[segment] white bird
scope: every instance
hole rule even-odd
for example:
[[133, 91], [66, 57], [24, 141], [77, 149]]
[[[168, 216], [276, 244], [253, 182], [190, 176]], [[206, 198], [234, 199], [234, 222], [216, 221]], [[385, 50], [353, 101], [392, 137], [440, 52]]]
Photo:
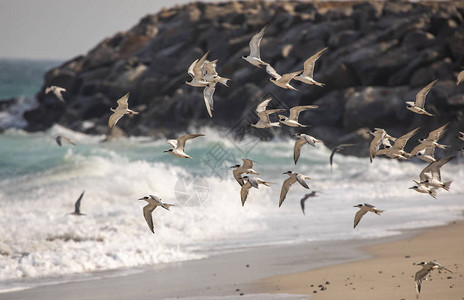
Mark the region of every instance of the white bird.
[[304, 69], [303, 73], [299, 75], [294, 77], [293, 79], [303, 82], [307, 84], [316, 85], [322, 87], [326, 84], [318, 82], [317, 81], [313, 79], [313, 75], [315, 63], [317, 59], [321, 56], [324, 51], [328, 49], [329, 48], [324, 48], [309, 58], [304, 62]]
[[57, 144], [61, 147], [63, 142], [65, 142], [70, 144], [74, 146], [76, 145], [72, 140], [66, 137], [61, 136], [57, 136], [55, 139]]
[[242, 56], [242, 58], [251, 64], [257, 67], [260, 67], [260, 65], [267, 65], [267, 63], [261, 60], [260, 55], [260, 44], [265, 32], [267, 28], [267, 24], [256, 34], [254, 35], [249, 43], [250, 50], [250, 54], [247, 56]]
[[208, 50], [201, 58], [194, 61], [190, 66], [188, 70], [188, 74], [193, 78], [190, 82], [186, 81], [185, 83], [191, 86], [198, 87], [204, 87], [208, 85], [209, 83], [208, 81], [204, 80], [203, 75], [204, 77], [204, 72], [203, 68], [207, 57], [209, 53], [209, 51]]
[[217, 60], [210, 61], [206, 60], [204, 65], [204, 69], [203, 74], [204, 72], [203, 78], [205, 81], [210, 82], [218, 83], [218, 82], [228, 87], [227, 82], [231, 79], [219, 76], [219, 75], [216, 70], [216, 64], [218, 60], [216, 59]]
[[233, 175], [236, 180], [240, 185], [241, 186], [243, 186], [244, 182], [241, 175], [244, 174], [249, 174], [260, 175], [260, 173], [256, 172], [253, 168], [253, 161], [249, 159], [242, 159], [243, 163], [242, 165], [237, 164], [233, 166], [230, 168], [234, 168], [233, 173]]
[[315, 143], [322, 143], [321, 141], [317, 139], [310, 135], [298, 133], [294, 135], [299, 139], [295, 141], [293, 157], [294, 157], [294, 163], [296, 164], [300, 156], [301, 151], [303, 146], [307, 144], [311, 145], [311, 146], [315, 147]]
[[459, 132], [459, 134], [458, 138], [463, 141], [464, 141], [464, 132]]
[[243, 207], [247, 199], [249, 192], [249, 190], [253, 187], [257, 189], [259, 189], [259, 184], [266, 185], [264, 186], [268, 186], [272, 183], [271, 182], [267, 182], [259, 178], [255, 178], [246, 176], [243, 176], [242, 180], [244, 180], [244, 184], [242, 186], [240, 191], [242, 207]]
[[403, 150], [407, 142], [420, 128], [419, 127], [415, 129], [400, 137], [396, 139], [393, 146], [389, 147], [390, 146], [387, 146], [383, 149], [376, 151], [375, 155], [385, 155], [391, 158], [400, 159], [406, 159], [409, 157], [409, 153]]
[[[426, 148], [419, 151], [417, 151], [416, 156], [422, 160], [430, 163], [436, 161], [435, 157], [434, 159], [434, 155], [435, 147], [433, 146], [429, 147], [426, 147]], [[412, 157], [410, 154], [409, 157]]]
[[211, 118], [214, 116], [212, 114], [214, 102], [213, 95], [215, 91], [215, 89], [216, 83], [212, 82], [213, 83], [208, 83], [205, 87], [203, 93], [205, 103], [208, 113]]
[[156, 196], [150, 195], [139, 199], [137, 200], [144, 200], [149, 203], [147, 205], [143, 207], [143, 214], [148, 226], [152, 233], [154, 233], [154, 229], [152, 215], [153, 210], [157, 208], [156, 207], [160, 206], [166, 209], [166, 210], [170, 210], [169, 208], [176, 205], [165, 203], [163, 203], [161, 198]]
[[125, 114], [134, 115], [138, 115], [139, 113], [128, 108], [128, 103], [129, 93], [127, 93], [117, 101], [118, 106], [116, 107], [118, 108], [113, 108], [109, 109], [114, 113], [110, 116], [108, 123], [108, 131], [109, 133], [116, 124]]
[[[444, 149], [448, 146], [442, 145], [437, 143], [438, 140], [441, 139], [446, 131], [446, 127], [447, 127], [449, 123], [447, 123], [435, 130], [431, 131], [426, 139], [419, 139], [420, 144], [415, 147], [414, 147], [409, 156], [412, 157], [416, 156], [419, 152], [425, 150], [426, 148], [433, 147], [437, 147], [443, 149]], [[432, 154], [433, 156], [433, 151]]]
[[290, 112], [289, 117], [287, 117], [283, 115], [279, 115], [278, 114], [280, 123], [281, 123], [288, 126], [295, 127], [307, 127], [307, 125], [303, 125], [298, 122], [298, 120], [300, 112], [311, 109], [319, 108], [315, 105], [306, 105], [304, 106], [297, 106], [290, 108]]
[[171, 139], [166, 142], [171, 145], [173, 149], [166, 150], [162, 152], [169, 153], [174, 156], [182, 158], [192, 158], [191, 156], [187, 155], [184, 151], [186, 141], [197, 137], [204, 136], [204, 134], [188, 134], [180, 137], [176, 139]]
[[81, 213], [80, 209], [81, 201], [84, 195], [85, 191], [83, 191], [75, 203], [75, 208], [74, 212], [70, 213], [72, 215], [77, 215], [81, 216], [82, 215], [86, 215], [82, 213]]
[[452, 180], [444, 182], [441, 181], [441, 175], [440, 168], [451, 160], [455, 158], [455, 155], [450, 157], [444, 158], [437, 161], [431, 163], [426, 167], [422, 170], [419, 176], [420, 180], [420, 184], [424, 184], [429, 187], [437, 188], [442, 188], [448, 191], [452, 182]]
[[458, 86], [460, 83], [464, 81], [464, 70], [462, 71], [458, 74], [457, 79], [456, 85]]
[[354, 145], [356, 144], [341, 144], [333, 148], [332, 149], [331, 154], [329, 158], [329, 161], [331, 169], [332, 171], [333, 159], [333, 158], [336, 152], [340, 152], [342, 150], [346, 147], [356, 146]]
[[415, 280], [416, 292], [416, 298], [419, 298], [419, 294], [421, 290], [422, 280], [427, 280], [426, 276], [433, 270], [437, 270], [442, 271], [440, 270], [445, 270], [451, 273], [453, 273], [453, 272], [434, 261], [430, 261], [428, 262], [422, 262], [417, 264], [417, 265], [421, 265], [423, 267], [417, 272], [416, 272], [414, 280]]
[[58, 99], [64, 103], [65, 101], [63, 97], [63, 92], [66, 92], [66, 89], [61, 87], [55, 86], [50, 86], [45, 89], [45, 94], [49, 94], [50, 92], [54, 92], [53, 93]]
[[300, 183], [304, 188], [309, 189], [309, 187], [305, 181], [305, 179], [306, 179], [310, 180], [311, 178], [298, 173], [292, 172], [293, 171], [288, 171], [282, 174], [287, 174], [289, 177], [283, 183], [281, 190], [279, 201], [279, 207], [281, 206], [285, 199], [288, 192], [292, 185], [296, 182]]
[[362, 204], [359, 204], [353, 207], [358, 207], [360, 210], [355, 214], [354, 221], [354, 227], [355, 229], [363, 216], [368, 212], [372, 212], [380, 216], [384, 211], [385, 210], [380, 210], [378, 209], [373, 205], [366, 203]]
[[432, 197], [436, 199], [436, 197], [437, 193], [435, 188], [430, 188], [426, 185], [419, 182], [415, 180], [412, 180], [417, 184], [413, 186], [408, 189], [412, 189], [420, 193], [423, 193], [428, 194]]
[[290, 82], [295, 76], [300, 75], [302, 71], [292, 72], [293, 73], [288, 73], [281, 75], [278, 74], [275, 70], [270, 64], [266, 64], [266, 72], [270, 75], [272, 76], [269, 80], [276, 85], [282, 88], [286, 89], [297, 90], [296, 88], [291, 85], [290, 86]]
[[375, 128], [374, 130], [369, 131], [369, 133], [373, 135], [374, 139], [371, 141], [369, 149], [370, 155], [370, 160], [371, 164], [372, 162], [375, 157], [377, 152], [382, 144], [387, 147], [391, 147], [391, 145], [389, 141], [389, 137], [391, 138], [386, 132], [384, 129], [379, 128]]
[[311, 193], [305, 194], [305, 195], [300, 201], [300, 205], [303, 213], [305, 216], [305, 202], [308, 198], [312, 197], [316, 197], [317, 195], [316, 196], [317, 191], [312, 191]]
[[419, 91], [419, 92], [416, 96], [415, 102], [410, 101], [405, 103], [409, 105], [407, 105], [407, 109], [415, 113], [419, 114], [423, 114], [429, 116], [435, 116], [424, 109], [425, 101], [427, 95], [432, 88], [438, 81], [438, 79], [432, 82], [426, 86], [426, 87]]
[[266, 108], [269, 103], [272, 99], [273, 98], [268, 98], [259, 104], [256, 109], [256, 112], [260, 119], [257, 123], [250, 125], [256, 128], [265, 128], [276, 127], [280, 127], [280, 123], [278, 122], [270, 122], [269, 115], [280, 112], [285, 111], [285, 109], [272, 109], [266, 110]]

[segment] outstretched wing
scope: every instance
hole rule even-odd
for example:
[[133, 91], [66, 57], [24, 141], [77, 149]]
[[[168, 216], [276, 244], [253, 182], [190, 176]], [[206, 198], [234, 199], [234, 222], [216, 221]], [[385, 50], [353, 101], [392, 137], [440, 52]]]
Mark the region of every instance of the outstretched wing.
[[317, 59], [321, 56], [324, 51], [328, 49], [329, 48], [324, 48], [309, 58], [304, 62], [304, 68], [303, 75], [310, 76], [308, 77], [313, 78], [313, 75], [315, 63]]
[[209, 83], [204, 89], [203, 96], [204, 94], [204, 99], [207, 111], [211, 118], [213, 117], [212, 113], [214, 104], [213, 95], [215, 91], [215, 83]]
[[354, 228], [356, 228], [356, 227], [359, 223], [361, 219], [367, 212], [368, 211], [364, 210], [360, 209], [355, 215], [354, 220]]
[[153, 210], [157, 207], [149, 204], [143, 207], [143, 211], [144, 217], [146, 221], [148, 226], [152, 233], [154, 233], [154, 229], [152, 215]]
[[438, 81], [438, 80], [439, 79], [435, 80], [429, 84], [424, 88], [416, 95], [416, 99], [415, 104], [417, 107], [424, 108], [425, 100], [427, 95], [432, 88]]
[[256, 34], [254, 35], [250, 41], [249, 45], [250, 49], [250, 56], [260, 59], [260, 44], [265, 32], [267, 28], [267, 25], [266, 25]]
[[291, 108], [290, 111], [289, 119], [297, 121], [300, 113], [302, 111], [318, 108], [318, 106], [314, 105], [307, 105], [305, 106], [296, 106]]
[[187, 140], [195, 138], [200, 136], [204, 136], [204, 134], [188, 134], [183, 136], [182, 136], [177, 139], [177, 148], [181, 150], [182, 151], [184, 151], [185, 144]]
[[287, 178], [283, 183], [281, 190], [279, 201], [279, 207], [281, 206], [285, 199], [288, 192], [292, 185], [296, 182], [296, 178], [292, 177]]
[[117, 104], [118, 104], [117, 110], [122, 109], [128, 109], [128, 103], [129, 93], [126, 93], [124, 96], [117, 100]]

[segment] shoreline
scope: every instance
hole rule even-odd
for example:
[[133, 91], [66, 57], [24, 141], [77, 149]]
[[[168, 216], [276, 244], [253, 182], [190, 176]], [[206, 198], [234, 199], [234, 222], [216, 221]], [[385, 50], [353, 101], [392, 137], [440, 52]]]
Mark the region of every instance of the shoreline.
[[458, 220], [446, 225], [426, 228], [418, 234], [395, 241], [360, 247], [360, 250], [372, 257], [366, 259], [319, 268], [306, 271], [269, 277], [256, 283], [257, 287], [255, 292], [281, 293], [311, 295], [311, 299], [374, 299], [378, 300], [401, 299], [416, 299], [414, 280], [414, 275], [421, 267], [414, 265], [422, 261], [435, 260], [452, 271], [454, 273], [433, 271], [430, 280], [423, 281], [420, 299], [464, 299], [464, 239], [460, 238], [464, 229], [464, 220]]
[[[403, 230], [401, 234], [382, 238], [338, 241], [322, 241], [291, 245], [284, 245], [248, 248], [228, 253], [215, 255], [202, 259], [130, 269], [122, 269], [94, 273], [89, 276], [69, 277], [71, 282], [59, 277], [60, 282], [33, 286], [29, 288], [0, 293], [0, 299], [62, 299], [64, 294], [66, 299], [127, 299], [131, 298], [144, 299], [156, 299], [177, 298], [200, 299], [206, 297], [234, 298], [240, 296], [255, 295], [254, 299], [275, 299], [281, 297], [288, 298], [292, 295], [298, 299], [307, 299], [308, 295], [320, 296], [329, 295], [329, 291], [335, 290], [336, 280], [329, 279], [325, 281], [332, 281], [325, 291], [313, 294], [314, 289], [308, 290], [305, 286], [305, 282], [297, 281], [299, 285], [288, 284], [288, 280], [294, 282], [295, 278], [311, 273], [353, 264], [362, 264], [376, 259], [376, 253], [370, 249], [380, 248], [397, 243], [413, 240], [436, 230], [454, 228], [457, 223], [464, 229], [464, 219], [444, 226]], [[452, 267], [439, 257], [433, 257], [447, 267]], [[323, 280], [313, 281], [313, 284], [324, 284]], [[411, 268], [417, 270], [416, 265]]]

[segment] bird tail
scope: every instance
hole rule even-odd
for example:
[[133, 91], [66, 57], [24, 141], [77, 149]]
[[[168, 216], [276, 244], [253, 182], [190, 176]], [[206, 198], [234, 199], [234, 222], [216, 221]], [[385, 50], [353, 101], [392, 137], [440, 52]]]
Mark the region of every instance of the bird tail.
[[437, 194], [436, 189], [431, 189], [429, 193], [432, 197], [436, 199]]
[[248, 174], [259, 175], [261, 174], [253, 170], [252, 170], [248, 172]]
[[266, 186], [270, 186], [269, 185], [274, 183], [271, 182], [261, 181], [260, 183]]
[[227, 83], [227, 81], [231, 80], [229, 78], [225, 78], [221, 77], [218, 79], [218, 82], [228, 87], [229, 87]]
[[320, 87], [324, 87], [325, 85], [326, 84], [322, 83], [316, 81], [315, 80], [314, 85], [316, 85]]
[[444, 189], [447, 191], [449, 191], [451, 183], [452, 183], [452, 180], [449, 181], [445, 182], [444, 181], [443, 188]]
[[436, 146], [436, 147], [441, 149], [445, 149], [450, 146], [445, 145], [442, 145], [437, 143]]
[[166, 208], [164, 209], [171, 210], [169, 208], [173, 206], [177, 206], [173, 204], [164, 203], [164, 204]]
[[374, 211], [377, 215], [381, 215], [381, 213], [382, 213], [386, 210], [382, 210], [376, 209]]

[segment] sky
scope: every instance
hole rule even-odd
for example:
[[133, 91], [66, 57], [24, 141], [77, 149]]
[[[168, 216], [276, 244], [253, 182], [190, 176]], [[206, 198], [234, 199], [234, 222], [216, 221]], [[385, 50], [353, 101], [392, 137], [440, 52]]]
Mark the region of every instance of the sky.
[[0, 0], [0, 58], [18, 58], [66, 60], [85, 53], [105, 38], [109, 37], [119, 31], [125, 31], [136, 25], [143, 16], [158, 12], [161, 8], [191, 2], [187, 0], [52, 0]]

